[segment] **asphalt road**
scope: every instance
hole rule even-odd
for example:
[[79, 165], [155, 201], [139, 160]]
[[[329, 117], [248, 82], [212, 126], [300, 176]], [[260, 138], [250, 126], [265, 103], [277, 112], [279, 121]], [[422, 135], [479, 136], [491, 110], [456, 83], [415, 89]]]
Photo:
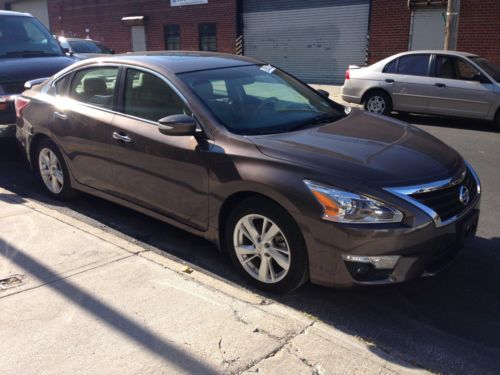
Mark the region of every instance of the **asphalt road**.
[[[418, 125], [454, 147], [473, 165], [482, 180], [484, 192], [480, 222], [477, 237], [467, 244], [457, 259], [450, 267], [434, 278], [416, 280], [407, 284], [351, 290], [335, 290], [312, 285], [307, 285], [286, 296], [266, 296], [270, 302], [278, 301], [317, 318], [338, 329], [367, 341], [379, 348], [413, 364], [438, 373], [455, 374], [497, 374], [500, 366], [500, 133], [490, 129], [489, 124], [475, 121], [442, 119], [411, 115], [407, 120]], [[227, 256], [219, 253], [211, 244], [163, 223], [117, 205], [86, 195], [64, 205], [48, 198], [23, 160], [14, 143], [1, 141], [0, 146], [0, 186], [59, 210], [86, 222], [129, 239], [168, 257], [176, 257], [190, 263], [194, 268], [208, 271], [225, 280], [251, 289], [235, 272]]]

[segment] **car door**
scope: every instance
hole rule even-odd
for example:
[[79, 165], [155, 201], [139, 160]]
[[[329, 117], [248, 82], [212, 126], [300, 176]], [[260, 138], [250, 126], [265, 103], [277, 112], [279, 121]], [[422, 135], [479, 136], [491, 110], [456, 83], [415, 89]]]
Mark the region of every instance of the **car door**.
[[385, 77], [387, 83], [387, 79], [392, 80], [391, 85], [391, 91], [393, 99], [393, 106], [395, 110], [414, 112], [425, 112], [428, 104], [428, 100], [426, 93], [428, 82], [430, 54], [410, 54], [399, 57], [396, 69], [396, 73]]
[[429, 113], [478, 118], [486, 118], [491, 110], [491, 106], [495, 99], [494, 86], [479, 70], [463, 58], [442, 54], [437, 54], [433, 66], [434, 75], [430, 79], [429, 94]]
[[166, 116], [185, 113], [190, 115], [190, 110], [178, 94], [164, 78], [150, 72], [128, 68], [124, 78], [121, 110], [122, 114], [117, 114], [113, 121], [113, 138], [108, 155], [113, 161], [114, 165], [113, 175], [115, 183], [113, 190], [117, 196], [200, 229], [206, 229], [208, 225], [208, 173], [209, 161], [208, 152], [210, 145], [203, 137], [185, 136], [170, 136], [159, 133], [158, 120]]
[[69, 85], [63, 97], [59, 97], [55, 102], [53, 116], [53, 130], [57, 135], [60, 146], [69, 159], [71, 172], [73, 176], [80, 184], [108, 192], [113, 183], [111, 175], [112, 168], [108, 154], [110, 128], [114, 115], [112, 111], [114, 104], [115, 92], [119, 69], [115, 66], [98, 66], [82, 69], [73, 74]]

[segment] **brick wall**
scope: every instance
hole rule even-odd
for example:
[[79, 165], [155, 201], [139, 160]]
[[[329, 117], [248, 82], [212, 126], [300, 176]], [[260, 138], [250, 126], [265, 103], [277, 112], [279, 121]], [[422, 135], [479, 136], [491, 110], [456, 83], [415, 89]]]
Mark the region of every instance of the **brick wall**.
[[372, 0], [370, 22], [369, 57], [369, 64], [373, 63], [391, 55], [408, 50], [411, 18], [411, 14], [407, 5], [407, 0]]
[[479, 54], [495, 63], [500, 65], [500, 0], [461, 0], [458, 37], [458, 50]]
[[[49, 14], [51, 30], [55, 34], [82, 38], [89, 37], [102, 42], [119, 53], [131, 51], [131, 35], [130, 28], [121, 21], [121, 17], [132, 16], [146, 16], [146, 22], [147, 46], [148, 50], [164, 50], [164, 24], [179, 24], [181, 31], [181, 49], [188, 50], [199, 50], [198, 23], [215, 22], [217, 26], [217, 47], [219, 52], [235, 53], [236, 27], [236, 0], [209, 0], [208, 4], [195, 5], [179, 7], [171, 7], [169, 0], [48, 0]], [[87, 35], [86, 29], [91, 30]]]

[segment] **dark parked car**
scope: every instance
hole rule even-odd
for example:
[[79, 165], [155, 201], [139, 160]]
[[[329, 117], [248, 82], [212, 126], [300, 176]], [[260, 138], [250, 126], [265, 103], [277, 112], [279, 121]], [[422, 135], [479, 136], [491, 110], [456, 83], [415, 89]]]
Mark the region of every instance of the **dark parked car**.
[[308, 280], [328, 286], [393, 283], [436, 273], [450, 261], [466, 238], [474, 235], [479, 217], [480, 183], [475, 172], [460, 155], [442, 142], [416, 127], [390, 118], [355, 110], [346, 116], [344, 108], [279, 69], [249, 58], [207, 53], [148, 53], [87, 60], [81, 62], [28, 91], [17, 99], [18, 125], [17, 136], [45, 188], [52, 196], [63, 199], [72, 197], [76, 189], [122, 204], [209, 239], [228, 252], [239, 271], [260, 288], [276, 292], [288, 291]]
[[43, 25], [35, 18], [28, 14], [8, 11], [0, 11], [0, 138], [14, 136], [15, 132], [14, 98], [23, 91], [25, 82], [30, 80], [49, 77], [62, 69], [75, 62], [75, 60], [64, 55], [63, 51], [55, 39]]
[[110, 49], [100, 42], [90, 39], [70, 38], [62, 37], [58, 37], [58, 40], [61, 46], [66, 52], [71, 54], [75, 59], [82, 60], [94, 57], [98, 57], [104, 55], [115, 54], [114, 50]]

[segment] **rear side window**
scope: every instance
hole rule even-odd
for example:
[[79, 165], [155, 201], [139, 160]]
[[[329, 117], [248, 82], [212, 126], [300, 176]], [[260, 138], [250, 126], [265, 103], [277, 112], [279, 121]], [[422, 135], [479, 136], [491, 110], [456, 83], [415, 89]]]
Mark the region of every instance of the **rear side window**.
[[79, 71], [74, 75], [69, 92], [69, 96], [74, 99], [84, 103], [87, 103], [108, 109], [112, 109], [113, 105], [113, 101], [118, 73], [118, 68], [112, 67], [98, 67]]
[[427, 76], [428, 74], [429, 63], [430, 55], [424, 54], [426, 55], [408, 55], [400, 57], [397, 69], [397, 73], [400, 74], [419, 76]]
[[383, 72], [386, 73], [396, 73], [397, 67], [398, 58], [388, 63], [384, 68]]
[[156, 122], [163, 118], [171, 115], [184, 114], [190, 114], [184, 103], [176, 93], [167, 83], [157, 76], [148, 73], [133, 69], [128, 69], [126, 75], [125, 98], [123, 112], [130, 115], [144, 119]]
[[54, 91], [49, 93], [50, 94], [58, 96], [65, 96], [68, 82], [71, 75], [67, 75], [57, 81], [54, 85]]

